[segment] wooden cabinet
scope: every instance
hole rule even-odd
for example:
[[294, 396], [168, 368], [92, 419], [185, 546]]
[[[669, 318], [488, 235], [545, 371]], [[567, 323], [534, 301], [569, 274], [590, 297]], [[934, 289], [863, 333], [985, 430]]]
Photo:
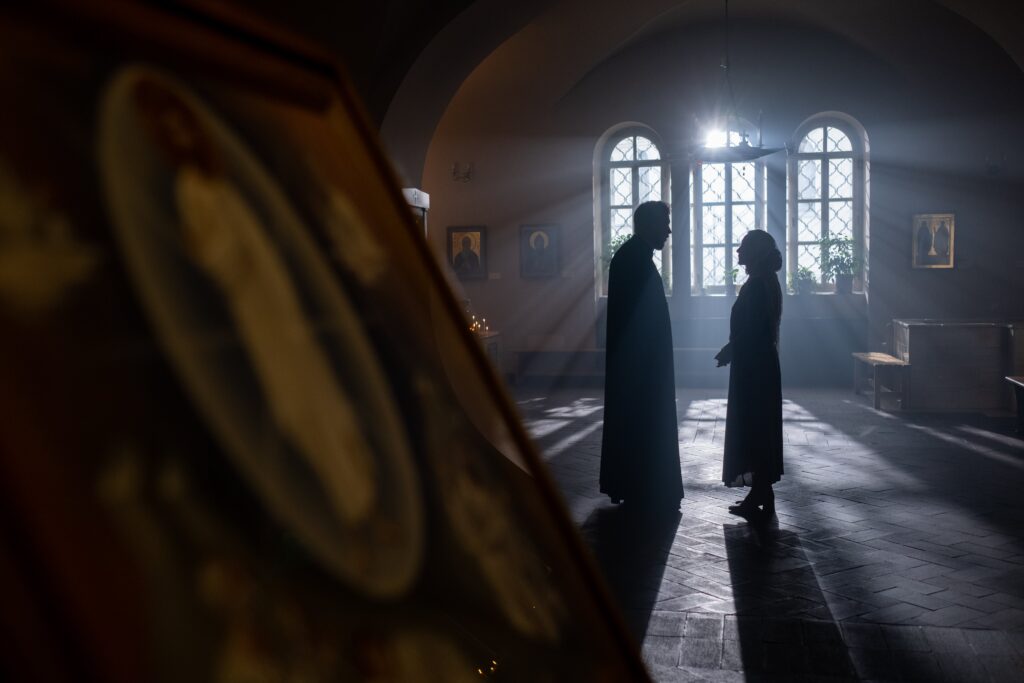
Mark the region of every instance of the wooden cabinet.
[[910, 364], [908, 385], [904, 402], [904, 409], [937, 412], [966, 412], [1007, 410], [1011, 405], [1010, 392], [1004, 377], [1014, 373], [1014, 345], [1016, 336], [1024, 335], [1024, 323], [1003, 321], [980, 321], [917, 319], [894, 319], [893, 324], [893, 355]]
[[1010, 324], [1011, 343], [1011, 364], [1012, 374], [1016, 376], [1024, 376], [1024, 322], [1015, 322]]

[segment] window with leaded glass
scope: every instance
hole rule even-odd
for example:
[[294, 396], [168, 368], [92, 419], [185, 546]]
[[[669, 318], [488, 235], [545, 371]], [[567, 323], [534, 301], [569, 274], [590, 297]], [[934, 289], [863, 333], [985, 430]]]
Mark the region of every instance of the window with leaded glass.
[[[632, 215], [636, 207], [643, 202], [652, 200], [670, 203], [669, 180], [669, 168], [655, 143], [643, 134], [636, 133], [612, 139], [606, 159], [605, 172], [606, 191], [603, 199], [604, 219], [602, 227], [602, 250], [605, 256], [604, 281], [603, 291], [607, 293], [607, 263], [612, 251], [633, 233]], [[654, 253], [655, 264], [665, 283], [666, 293], [670, 293], [672, 284], [671, 234], [663, 249]]]
[[853, 252], [859, 261], [863, 261], [865, 239], [864, 226], [865, 166], [863, 156], [863, 145], [850, 127], [826, 120], [807, 124], [789, 160], [789, 230], [787, 249], [788, 270], [792, 274], [802, 267], [810, 270], [822, 289], [826, 288], [822, 273], [824, 250], [820, 242], [823, 238], [851, 240]]
[[692, 219], [691, 224], [692, 294], [732, 294], [746, 279], [746, 274], [735, 262], [735, 250], [749, 230], [765, 229], [765, 169], [761, 161], [735, 162], [697, 163], [692, 170], [691, 195]]

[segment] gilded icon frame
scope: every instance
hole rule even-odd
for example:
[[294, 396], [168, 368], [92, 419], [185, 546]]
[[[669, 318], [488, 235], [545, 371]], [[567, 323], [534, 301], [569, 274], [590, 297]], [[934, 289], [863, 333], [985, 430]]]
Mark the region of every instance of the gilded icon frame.
[[[451, 269], [460, 280], [478, 280], [487, 279], [488, 275], [487, 255], [487, 230], [485, 226], [449, 226], [447, 230], [446, 249], [447, 261]], [[464, 239], [469, 239], [468, 251], [463, 243]]]
[[914, 269], [952, 269], [955, 265], [955, 215], [951, 213], [930, 213], [926, 214], [915, 214], [912, 221], [911, 234], [911, 264]]

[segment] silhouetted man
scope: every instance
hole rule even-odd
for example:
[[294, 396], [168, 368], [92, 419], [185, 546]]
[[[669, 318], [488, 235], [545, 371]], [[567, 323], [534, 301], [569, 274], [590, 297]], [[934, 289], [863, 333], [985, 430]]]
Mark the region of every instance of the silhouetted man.
[[661, 250], [671, 232], [668, 206], [662, 202], [644, 202], [634, 212], [634, 235], [619, 248], [612, 259], [609, 270], [604, 424], [599, 488], [615, 502], [627, 500], [634, 504], [662, 509], [677, 509], [683, 494], [678, 445], [672, 341], [669, 314], [662, 279], [652, 260], [654, 249]]

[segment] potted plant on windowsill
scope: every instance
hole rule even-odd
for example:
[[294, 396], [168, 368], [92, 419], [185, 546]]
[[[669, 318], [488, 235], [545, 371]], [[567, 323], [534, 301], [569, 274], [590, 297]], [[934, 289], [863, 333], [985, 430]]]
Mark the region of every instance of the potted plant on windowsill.
[[630, 232], [625, 234], [620, 234], [610, 240], [608, 244], [605, 245], [601, 259], [605, 268], [607, 268], [618, 249], [633, 235]]
[[804, 295], [812, 293], [817, 283], [817, 279], [812, 271], [805, 266], [800, 266], [795, 272], [791, 272], [789, 278], [790, 290], [797, 295]]
[[605, 289], [607, 286], [608, 271], [612, 259], [617, 251], [633, 234], [629, 233], [627, 234], [621, 234], [613, 238], [604, 246], [601, 257], [602, 276]]
[[738, 295], [739, 291], [743, 284], [737, 285], [737, 281], [739, 274], [739, 267], [733, 267], [730, 272], [730, 276], [731, 290], [727, 287], [727, 292], [731, 291], [733, 295]]
[[851, 294], [854, 276], [860, 269], [860, 259], [853, 253], [853, 241], [849, 239], [825, 237], [819, 241], [824, 253], [823, 266], [822, 272], [826, 279], [835, 282], [835, 290], [837, 294]]

